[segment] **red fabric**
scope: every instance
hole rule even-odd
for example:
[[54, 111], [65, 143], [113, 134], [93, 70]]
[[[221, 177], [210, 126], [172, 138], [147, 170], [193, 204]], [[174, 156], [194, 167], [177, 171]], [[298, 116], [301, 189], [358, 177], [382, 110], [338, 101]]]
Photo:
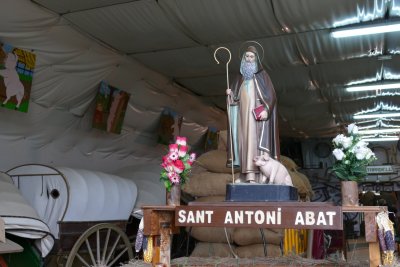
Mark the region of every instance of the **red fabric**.
[[7, 263], [5, 261], [1, 255], [0, 256], [0, 267], [8, 267]]
[[324, 243], [324, 231], [322, 230], [313, 230], [312, 253], [312, 258], [317, 259], [323, 259], [325, 258]]

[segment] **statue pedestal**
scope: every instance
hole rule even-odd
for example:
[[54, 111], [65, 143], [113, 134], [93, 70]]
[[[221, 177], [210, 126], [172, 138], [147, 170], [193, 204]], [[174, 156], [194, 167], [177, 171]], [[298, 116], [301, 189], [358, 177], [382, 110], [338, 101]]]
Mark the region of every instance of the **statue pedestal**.
[[290, 186], [286, 185], [264, 184], [238, 183], [234, 184], [227, 184], [226, 189], [226, 201], [235, 202], [279, 202], [298, 201], [298, 195], [297, 188]]

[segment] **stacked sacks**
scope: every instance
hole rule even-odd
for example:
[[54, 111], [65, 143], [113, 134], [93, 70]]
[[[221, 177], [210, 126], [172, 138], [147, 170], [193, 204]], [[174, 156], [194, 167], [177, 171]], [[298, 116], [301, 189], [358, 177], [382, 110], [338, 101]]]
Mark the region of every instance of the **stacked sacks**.
[[[262, 257], [266, 256], [271, 257], [277, 257], [282, 255], [280, 244], [281, 244], [283, 230], [279, 229], [268, 229], [246, 228], [234, 228], [212, 227], [188, 227], [186, 230], [191, 233], [189, 234], [198, 241], [190, 257], [230, 257], [237, 256], [240, 258], [245, 258]], [[221, 202], [225, 200], [225, 196], [212, 196], [208, 197], [200, 197], [194, 202]]]
[[[282, 255], [280, 247], [280, 243], [282, 239], [282, 230], [263, 229], [264, 239], [260, 229], [250, 228], [234, 228], [212, 227], [188, 227], [186, 230], [198, 241], [195, 248], [191, 254], [192, 257], [211, 257], [215, 256], [222, 257], [232, 257], [236, 255], [241, 258], [250, 257], [264, 257], [265, 255], [273, 257]], [[226, 167], [227, 156], [226, 151], [226, 131], [221, 131], [220, 134], [218, 149], [205, 153], [198, 158], [192, 168], [192, 173], [188, 182], [182, 189], [186, 193], [196, 198], [195, 202], [220, 202], [225, 201], [226, 189], [226, 185], [232, 182], [232, 169]], [[234, 179], [238, 178], [239, 174], [236, 169]]]
[[302, 173], [298, 172], [298, 167], [296, 163], [291, 159], [285, 156], [281, 156], [281, 160], [280, 158], [281, 163], [285, 166], [288, 171], [290, 176], [291, 176], [293, 184], [293, 186], [297, 188], [299, 196], [303, 200], [309, 201], [313, 196], [314, 194], [313, 190], [308, 178]]

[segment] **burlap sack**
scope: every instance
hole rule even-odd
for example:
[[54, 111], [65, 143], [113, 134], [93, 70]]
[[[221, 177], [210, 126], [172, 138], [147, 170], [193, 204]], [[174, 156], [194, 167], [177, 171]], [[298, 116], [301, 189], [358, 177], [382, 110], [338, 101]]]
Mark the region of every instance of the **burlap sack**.
[[288, 171], [290, 176], [291, 176], [292, 180], [293, 186], [297, 188], [299, 194], [308, 194], [308, 189], [304, 183], [302, 178], [298, 175], [298, 172]]
[[[215, 173], [207, 171], [191, 175], [188, 182], [181, 188], [184, 192], [196, 197], [202, 196], [225, 195], [226, 193], [226, 186], [228, 183], [232, 183], [232, 174], [224, 173]], [[235, 174], [235, 180], [237, 176], [240, 174]]]
[[296, 171], [298, 167], [296, 163], [291, 159], [288, 157], [281, 155], [280, 158], [280, 162], [285, 166], [288, 171]]
[[[203, 154], [198, 158], [196, 159], [196, 163], [205, 168], [209, 171], [211, 172], [220, 173], [232, 173], [231, 168], [226, 167], [227, 155], [225, 150], [213, 150], [207, 152]], [[236, 173], [239, 170], [235, 170]]]
[[[233, 257], [233, 256], [230, 249], [228, 244], [226, 243], [214, 243], [202, 242], [198, 242], [190, 256], [193, 257]], [[236, 247], [233, 245], [231, 245], [232, 249]]]
[[235, 228], [232, 235], [234, 243], [241, 246], [263, 243], [262, 235], [260, 230], [263, 231], [266, 243], [271, 244], [280, 245], [281, 241], [283, 237], [283, 229], [268, 229], [246, 228]]
[[[239, 258], [246, 258], [261, 257], [265, 257], [264, 250], [264, 245], [262, 244], [255, 244], [251, 245], [245, 246], [240, 246], [236, 247], [235, 252]], [[280, 246], [272, 244], [266, 244], [267, 252], [268, 253], [266, 253], [268, 257], [277, 257], [282, 256], [282, 252], [281, 251]]]
[[218, 150], [221, 150], [226, 151], [227, 147], [227, 130], [223, 130], [225, 131], [220, 131], [219, 135]]
[[[223, 227], [192, 227], [190, 231], [190, 228], [191, 227], [186, 227], [186, 231], [190, 232], [191, 236], [199, 241], [205, 242], [224, 243], [228, 243], [227, 238]], [[199, 197], [194, 202], [221, 202], [225, 200], [225, 196], [220, 195], [220, 196]], [[226, 228], [228, 238], [230, 243], [233, 243], [232, 235], [234, 228]]]
[[225, 229], [222, 227], [192, 227], [190, 233], [190, 227], [186, 227], [186, 231], [188, 231], [192, 237], [199, 241], [205, 242], [220, 243], [233, 243], [232, 234], [234, 229], [232, 228], [226, 228], [226, 235], [225, 233]]
[[307, 189], [308, 193], [308, 195], [311, 199], [314, 195], [314, 192], [311, 184], [307, 176], [304, 174], [300, 172], [297, 172], [297, 174], [302, 180]]

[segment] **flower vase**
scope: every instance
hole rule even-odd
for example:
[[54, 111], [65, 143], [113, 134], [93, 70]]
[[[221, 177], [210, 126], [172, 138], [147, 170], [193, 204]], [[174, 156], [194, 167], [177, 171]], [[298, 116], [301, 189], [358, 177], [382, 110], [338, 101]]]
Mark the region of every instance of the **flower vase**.
[[180, 206], [181, 190], [180, 184], [173, 184], [169, 192], [167, 191], [166, 197], [167, 199], [166, 201], [168, 206]]
[[358, 183], [354, 181], [341, 181], [341, 188], [342, 202], [342, 206], [359, 206], [359, 202]]

